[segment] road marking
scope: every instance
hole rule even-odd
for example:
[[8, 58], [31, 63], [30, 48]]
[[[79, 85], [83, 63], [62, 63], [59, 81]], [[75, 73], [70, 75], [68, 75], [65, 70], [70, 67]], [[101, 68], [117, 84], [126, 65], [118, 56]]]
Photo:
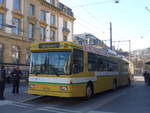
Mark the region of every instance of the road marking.
[[110, 112], [98, 111], [91, 111], [86, 113], [116, 113], [114, 112]]
[[83, 113], [79, 111], [74, 111], [60, 108], [53, 107], [49, 107], [47, 106], [45, 107], [37, 109], [39, 110], [48, 111], [58, 113]]
[[34, 100], [42, 97], [44, 96], [36, 96], [32, 97], [25, 99], [21, 101], [18, 101], [22, 103], [25, 102], [32, 100]]
[[110, 93], [108, 94], [105, 99], [100, 98], [99, 101], [102, 101], [99, 103], [95, 103], [95, 98], [94, 100], [90, 100], [92, 101], [90, 102], [94, 104], [89, 104], [90, 106], [87, 105], [85, 108], [81, 109], [81, 111], [86, 112], [88, 112], [97, 108], [99, 108], [103, 106], [116, 99], [123, 95], [127, 94], [131, 89], [131, 88], [127, 89], [124, 89], [122, 92], [122, 89], [120, 93], [119, 91], [117, 92], [118, 91], [114, 92], [116, 94]]
[[33, 107], [33, 105], [29, 104], [28, 104], [17, 102], [6, 100], [2, 100], [4, 101], [0, 101], [0, 106], [7, 105], [9, 105], [23, 108]]
[[33, 107], [33, 105], [24, 103], [16, 102], [11, 103], [16, 106], [20, 105], [19, 106], [29, 107]]
[[12, 104], [13, 102], [14, 101], [3, 100], [1, 101], [0, 102], [0, 106], [5, 105]]
[[14, 104], [14, 103], [10, 105], [23, 108], [28, 108], [28, 106], [27, 106], [16, 104]]

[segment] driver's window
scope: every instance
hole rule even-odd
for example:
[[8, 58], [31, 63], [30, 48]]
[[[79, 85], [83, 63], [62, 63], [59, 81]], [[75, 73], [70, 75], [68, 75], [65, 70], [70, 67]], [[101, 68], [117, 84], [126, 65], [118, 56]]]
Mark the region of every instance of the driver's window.
[[83, 51], [81, 50], [74, 50], [73, 55], [73, 73], [76, 73], [83, 72], [84, 66], [84, 62]]

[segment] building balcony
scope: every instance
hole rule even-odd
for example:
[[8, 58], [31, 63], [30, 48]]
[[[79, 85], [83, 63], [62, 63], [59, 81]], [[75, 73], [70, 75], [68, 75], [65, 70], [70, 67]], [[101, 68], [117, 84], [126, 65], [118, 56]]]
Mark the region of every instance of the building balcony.
[[62, 32], [63, 30], [64, 35], [68, 35], [70, 32], [71, 31], [67, 28], [63, 27]]
[[51, 24], [50, 27], [51, 29], [56, 30], [57, 30], [57, 28], [56, 24]]
[[12, 9], [14, 10], [12, 12], [15, 17], [23, 18], [24, 16], [21, 11], [21, 10]]
[[5, 13], [6, 12], [9, 10], [7, 9], [5, 3], [1, 4], [0, 3], [0, 8], [1, 12]]
[[34, 16], [31, 15], [27, 16], [29, 22], [34, 23], [34, 25], [37, 21], [38, 19]]

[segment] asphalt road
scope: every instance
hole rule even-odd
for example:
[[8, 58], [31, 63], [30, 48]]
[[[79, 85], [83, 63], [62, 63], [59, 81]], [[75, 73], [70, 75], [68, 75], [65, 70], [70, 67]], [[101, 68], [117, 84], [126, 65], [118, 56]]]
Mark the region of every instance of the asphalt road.
[[145, 85], [142, 77], [136, 77], [136, 79], [134, 83], [133, 83], [131, 87], [127, 87], [121, 88], [115, 91], [110, 91], [95, 95], [92, 99], [88, 100], [84, 100], [83, 98], [72, 98], [66, 99], [66, 98], [46, 97], [39, 97], [31, 95], [27, 95], [25, 91], [27, 87], [24, 85], [21, 86], [21, 90], [22, 92], [19, 96], [15, 97], [11, 96], [11, 94], [7, 94], [6, 96], [6, 100], [2, 101], [0, 101], [0, 113], [51, 113], [150, 113], [150, 102], [149, 98], [150, 94], [150, 86]]

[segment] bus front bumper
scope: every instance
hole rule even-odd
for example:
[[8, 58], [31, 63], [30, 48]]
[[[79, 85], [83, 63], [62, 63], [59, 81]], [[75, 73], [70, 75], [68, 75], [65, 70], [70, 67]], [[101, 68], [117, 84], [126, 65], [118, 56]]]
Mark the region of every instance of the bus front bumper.
[[74, 84], [70, 85], [72, 84], [67, 85], [57, 84], [42, 84], [30, 83], [29, 85], [28, 92], [29, 94], [33, 94], [46, 96], [50, 96], [63, 97], [84, 97], [86, 93], [85, 94], [86, 89], [86, 85], [85, 83], [81, 84]]

